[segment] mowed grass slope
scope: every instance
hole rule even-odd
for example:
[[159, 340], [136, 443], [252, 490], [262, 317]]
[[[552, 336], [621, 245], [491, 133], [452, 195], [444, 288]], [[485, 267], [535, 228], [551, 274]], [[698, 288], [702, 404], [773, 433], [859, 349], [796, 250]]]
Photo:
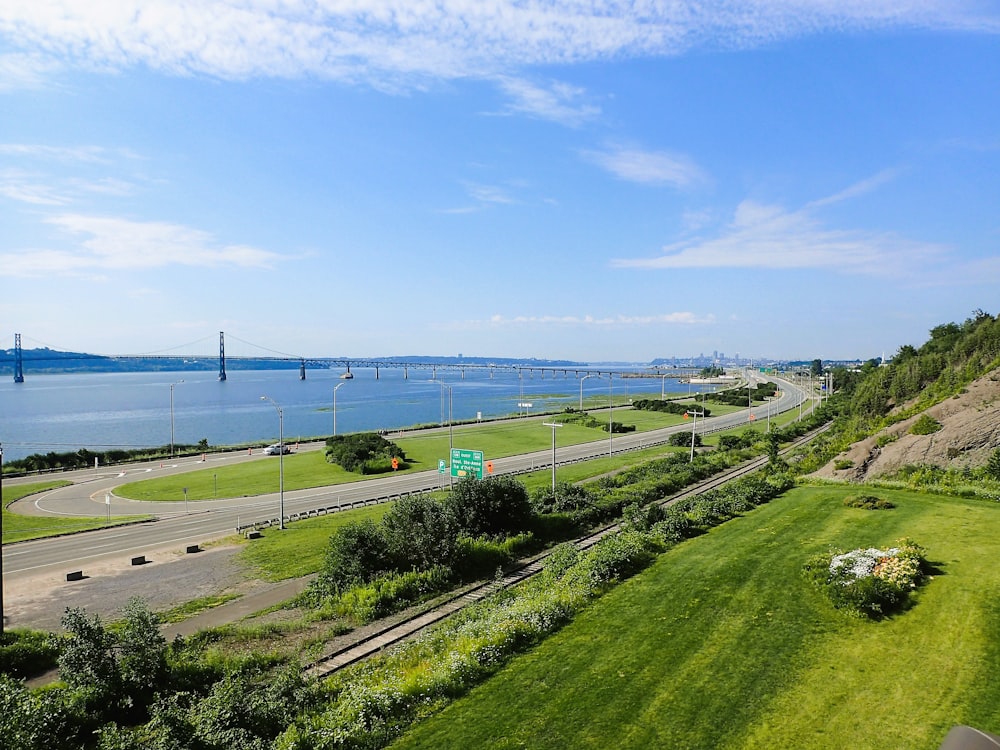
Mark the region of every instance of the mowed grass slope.
[[[859, 488], [800, 487], [762, 508], [671, 549], [649, 570], [613, 590], [565, 628], [438, 715], [417, 726], [392, 746], [398, 748], [482, 747], [497, 748], [865, 748], [936, 749], [951, 726], [964, 722], [992, 732], [1000, 731], [1000, 533], [1000, 504], [878, 489], [898, 506], [890, 511], [869, 511], [844, 507], [842, 499]], [[835, 547], [887, 546], [907, 535], [925, 547], [938, 572], [917, 593], [911, 610], [880, 622], [860, 621], [835, 610], [801, 575], [804, 562]]]

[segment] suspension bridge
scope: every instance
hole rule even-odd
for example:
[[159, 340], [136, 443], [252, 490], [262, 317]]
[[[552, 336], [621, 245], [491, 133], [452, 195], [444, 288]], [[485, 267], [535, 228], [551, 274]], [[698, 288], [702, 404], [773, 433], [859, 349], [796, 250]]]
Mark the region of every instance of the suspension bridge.
[[[625, 378], [680, 378], [697, 375], [701, 368], [680, 366], [637, 368], [594, 366], [579, 364], [544, 364], [534, 360], [523, 361], [511, 360], [478, 362], [425, 360], [361, 357], [307, 357], [283, 354], [226, 356], [225, 333], [219, 331], [218, 354], [148, 354], [106, 355], [60, 352], [49, 349], [23, 351], [20, 333], [15, 333], [15, 343], [12, 355], [14, 383], [24, 383], [26, 367], [30, 373], [32, 364], [43, 370], [53, 367], [54, 363], [85, 361], [112, 366], [133, 363], [180, 370], [191, 369], [199, 363], [218, 362], [218, 380], [227, 381], [227, 364], [253, 365], [274, 367], [286, 364], [291, 370], [298, 364], [298, 378], [305, 381], [308, 369], [342, 370], [341, 378], [350, 379], [354, 377], [353, 368], [373, 372], [376, 380], [383, 369], [403, 370], [404, 379], [408, 379], [410, 371], [430, 372], [433, 380], [439, 372], [458, 372], [463, 380], [467, 372], [488, 373], [491, 378], [495, 372], [515, 372], [520, 377], [576, 377], [603, 376]], [[6, 365], [10, 360], [5, 355], [0, 360], [0, 366]]]

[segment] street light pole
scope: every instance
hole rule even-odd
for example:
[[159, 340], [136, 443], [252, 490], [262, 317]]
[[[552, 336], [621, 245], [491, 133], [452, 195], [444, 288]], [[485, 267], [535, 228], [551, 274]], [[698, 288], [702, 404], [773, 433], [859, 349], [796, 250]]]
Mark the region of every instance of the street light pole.
[[543, 423], [543, 425], [552, 428], [552, 476], [551, 487], [554, 496], [556, 484], [556, 428], [559, 428], [563, 426], [561, 423]]
[[[668, 376], [664, 373], [661, 377], [661, 402], [665, 397], [665, 378]], [[690, 390], [690, 384], [689, 386], [689, 392]]]
[[174, 448], [175, 439], [174, 438], [174, 386], [184, 383], [183, 379], [175, 383], [171, 383], [169, 387], [170, 391], [170, 455], [172, 459], [175, 453]]
[[767, 403], [767, 426], [766, 430], [769, 434], [770, 430], [770, 404], [774, 396], [764, 396]]
[[588, 378], [593, 376], [593, 374], [589, 374], [582, 377], [580, 381], [579, 411], [583, 412], [583, 382]]
[[[442, 389], [442, 397], [445, 388], [448, 388], [449, 399], [448, 403], [449, 407], [448, 416], [449, 442], [449, 467], [451, 466], [453, 449], [453, 428], [452, 424], [453, 408], [453, 387], [448, 385], [441, 381], [437, 380], [430, 381], [440, 385]], [[449, 488], [453, 487], [453, 476], [449, 469]]]
[[613, 457], [613, 373], [609, 372], [609, 457]]
[[342, 382], [334, 386], [333, 393], [333, 435], [336, 436], [337, 434], [337, 390], [346, 383]]
[[692, 410], [685, 412], [693, 417], [692, 428], [692, 432], [690, 454], [689, 462], [693, 462], [694, 455], [695, 435], [695, 430], [697, 418], [699, 415], [704, 417], [704, 411]]
[[283, 441], [283, 412], [281, 407], [273, 399], [263, 394], [260, 399], [271, 402], [276, 409], [279, 419], [279, 524], [279, 530], [285, 530], [284, 517], [283, 478], [283, 459], [285, 448]]

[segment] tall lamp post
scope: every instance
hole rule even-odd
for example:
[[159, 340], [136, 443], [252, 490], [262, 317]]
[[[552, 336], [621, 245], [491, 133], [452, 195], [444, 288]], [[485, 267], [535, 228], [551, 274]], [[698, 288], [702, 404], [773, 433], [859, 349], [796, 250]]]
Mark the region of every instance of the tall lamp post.
[[341, 382], [334, 387], [333, 392], [333, 418], [332, 433], [335, 437], [337, 434], [337, 390], [347, 383]]
[[174, 437], [174, 389], [175, 385], [183, 384], [184, 380], [183, 379], [175, 383], [171, 383], [169, 387], [170, 389], [170, 455], [173, 459], [175, 454], [174, 447], [175, 440]]
[[613, 457], [613, 373], [609, 371], [609, 457]]
[[563, 426], [562, 424], [553, 422], [554, 423], [543, 423], [543, 425], [552, 428], [552, 474], [551, 487], [554, 496], [556, 484], [556, 428], [559, 428]]
[[[448, 414], [449, 444], [449, 466], [451, 466], [453, 449], [453, 429], [452, 425], [453, 391], [453, 387], [448, 385], [441, 381], [436, 380], [429, 381], [441, 385], [443, 396], [443, 389], [447, 388], [449, 397], [448, 402], [449, 407]], [[449, 470], [449, 487], [453, 487], [453, 476]]]
[[283, 459], [285, 448], [283, 441], [283, 412], [281, 407], [272, 399], [266, 395], [262, 395], [260, 400], [269, 401], [275, 407], [279, 418], [279, 523], [279, 530], [285, 530], [284, 517], [283, 478]]
[[583, 382], [588, 378], [594, 376], [594, 373], [583, 376], [580, 381], [579, 411], [583, 412]]
[[[661, 374], [661, 402], [665, 397], [665, 379], [667, 376], [667, 374]], [[689, 392], [690, 390], [690, 383], [689, 385]]]
[[687, 410], [686, 414], [693, 416], [692, 428], [692, 432], [690, 454], [689, 462], [693, 462], [695, 442], [695, 430], [697, 418], [699, 416], [704, 416], [704, 411], [692, 410]]
[[770, 430], [770, 414], [771, 410], [770, 408], [770, 404], [774, 397], [772, 396], [764, 396], [767, 403], [767, 426], [766, 430], [769, 434]]

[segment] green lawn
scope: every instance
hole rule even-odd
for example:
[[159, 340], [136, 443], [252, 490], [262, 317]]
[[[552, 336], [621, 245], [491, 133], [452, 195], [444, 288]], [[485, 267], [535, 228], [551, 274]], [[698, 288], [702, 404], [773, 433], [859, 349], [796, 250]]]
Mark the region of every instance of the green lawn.
[[[896, 491], [873, 491], [897, 503], [892, 511], [869, 511], [843, 507], [842, 498], [857, 487], [801, 487], [761, 508], [669, 551], [648, 571], [610, 592], [565, 628], [438, 715], [417, 726], [392, 746], [399, 748], [481, 747], [500, 748], [853, 748], [928, 750], [936, 749], [951, 726], [963, 722], [996, 733], [1000, 726], [1000, 593], [1000, 504]], [[925, 547], [938, 572], [916, 595], [913, 609], [882, 622], [859, 621], [836, 611], [801, 575], [807, 559], [830, 549], [889, 544], [907, 535]]]
[[318, 571], [322, 564], [330, 535], [341, 526], [369, 518], [377, 522], [392, 505], [383, 503], [287, 524], [285, 529], [270, 528], [263, 531], [260, 539], [249, 541], [240, 553], [243, 560], [252, 565], [259, 575], [268, 580], [280, 580], [307, 575]]
[[[189, 501], [229, 497], [253, 496], [278, 491], [278, 457], [267, 459], [124, 484], [115, 491], [119, 496], [138, 500], [184, 501], [184, 487]], [[487, 459], [549, 449], [551, 445], [551, 429], [541, 423], [550, 417], [495, 422], [455, 427], [452, 434], [454, 447], [483, 451]], [[284, 489], [292, 490], [331, 485], [364, 480], [363, 476], [349, 472], [326, 462], [322, 450], [285, 455], [284, 460]], [[412, 434], [397, 441], [411, 465], [410, 472], [435, 469], [440, 459], [449, 459], [449, 435], [447, 429]], [[675, 425], [683, 421], [680, 416], [624, 409], [619, 412], [624, 423], [635, 424], [640, 431]], [[569, 423], [558, 431], [557, 445], [568, 445], [606, 439], [607, 432]]]
[[[2, 495], [2, 520], [3, 526], [2, 543], [7, 544], [25, 540], [102, 527], [108, 525], [105, 517], [80, 518], [71, 518], [48, 516], [27, 516], [8, 512], [5, 506], [21, 498], [70, 484], [65, 481], [50, 481], [37, 483], [14, 485], [4, 484]], [[112, 518], [113, 523], [122, 519]]]

